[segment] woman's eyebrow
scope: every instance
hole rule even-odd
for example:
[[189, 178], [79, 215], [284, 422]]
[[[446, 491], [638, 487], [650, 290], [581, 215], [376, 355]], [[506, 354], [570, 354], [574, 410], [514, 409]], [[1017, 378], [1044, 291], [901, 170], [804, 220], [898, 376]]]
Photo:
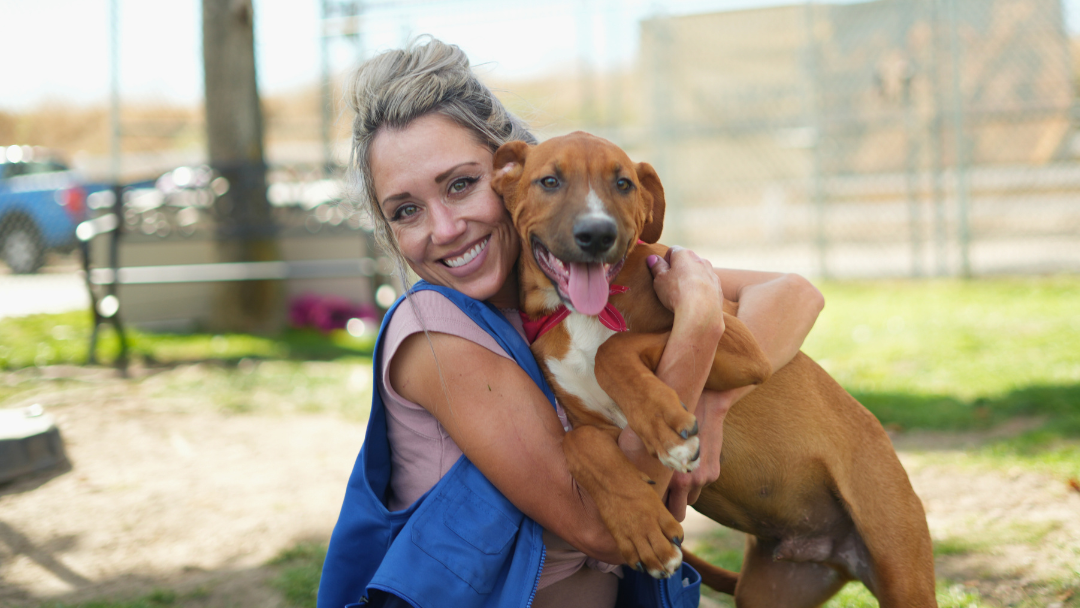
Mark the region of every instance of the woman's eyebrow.
[[476, 161], [469, 161], [461, 163], [452, 167], [446, 171], [437, 175], [435, 178], [435, 183], [440, 183], [447, 179], [450, 175], [462, 167], [474, 165], [480, 166], [480, 163]]
[[396, 202], [396, 201], [410, 198], [413, 196], [408, 192], [400, 192], [402, 193], [395, 194], [384, 199], [379, 203], [379, 206], [384, 208], [389, 203]]

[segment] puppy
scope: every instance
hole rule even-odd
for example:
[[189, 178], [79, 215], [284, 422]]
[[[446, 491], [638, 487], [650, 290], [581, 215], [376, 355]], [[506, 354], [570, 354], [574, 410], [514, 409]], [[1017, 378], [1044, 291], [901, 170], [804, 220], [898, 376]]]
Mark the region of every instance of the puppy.
[[[680, 566], [682, 530], [645, 477], [617, 448], [618, 433], [628, 425], [663, 464], [680, 471], [694, 470], [699, 452], [696, 422], [673, 391], [654, 375], [674, 318], [656, 297], [645, 257], [666, 254], [667, 248], [658, 244], [665, 205], [662, 185], [651, 165], [632, 162], [620, 148], [601, 138], [578, 132], [533, 146], [511, 141], [495, 152], [493, 188], [502, 195], [524, 247], [519, 262], [521, 304], [535, 355], [574, 426], [563, 442], [572, 475], [594, 500], [625, 561], [659, 577], [670, 576]], [[802, 352], [769, 378], [770, 364], [748, 330], [737, 318], [737, 304], [725, 301], [725, 328], [706, 387], [716, 391], [760, 383], [727, 414], [720, 479], [704, 489], [694, 507], [708, 517], [749, 535], [742, 570], [738, 576], [692, 558], [708, 585], [733, 594], [739, 606], [818, 606], [851, 580], [861, 580], [885, 607], [936, 607], [932, 551], [923, 509], [879, 422]]]

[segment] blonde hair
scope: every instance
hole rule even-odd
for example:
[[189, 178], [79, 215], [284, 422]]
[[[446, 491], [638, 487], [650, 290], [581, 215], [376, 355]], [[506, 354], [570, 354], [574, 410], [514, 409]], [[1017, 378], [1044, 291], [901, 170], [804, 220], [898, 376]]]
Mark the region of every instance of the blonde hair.
[[494, 151], [507, 141], [520, 140], [537, 143], [526, 124], [507, 110], [486, 85], [473, 73], [467, 55], [458, 47], [425, 35], [403, 48], [384, 52], [364, 62], [358, 69], [346, 89], [346, 102], [354, 113], [351, 151], [352, 191], [355, 201], [372, 217], [376, 242], [396, 260], [403, 284], [408, 285], [405, 261], [394, 239], [390, 224], [377, 202], [370, 163], [371, 145], [381, 129], [403, 129], [417, 119], [433, 113], [442, 114], [470, 131], [479, 143]]

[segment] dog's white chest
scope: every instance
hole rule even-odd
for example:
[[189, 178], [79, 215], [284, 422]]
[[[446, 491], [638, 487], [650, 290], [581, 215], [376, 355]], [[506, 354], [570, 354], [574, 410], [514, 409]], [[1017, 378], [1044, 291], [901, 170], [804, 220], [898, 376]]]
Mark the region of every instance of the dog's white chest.
[[601, 388], [596, 380], [594, 369], [598, 347], [616, 332], [606, 327], [595, 317], [575, 313], [571, 313], [563, 322], [570, 336], [570, 347], [563, 359], [547, 358], [545, 362], [552, 375], [562, 390], [579, 398], [585, 407], [592, 411], [603, 415], [620, 428], [624, 428], [627, 423], [625, 416], [614, 402]]

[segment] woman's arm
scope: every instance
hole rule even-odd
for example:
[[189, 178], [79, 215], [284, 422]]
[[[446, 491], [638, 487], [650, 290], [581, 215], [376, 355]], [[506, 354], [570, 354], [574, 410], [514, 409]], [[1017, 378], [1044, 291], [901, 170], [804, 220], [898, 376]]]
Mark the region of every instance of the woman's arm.
[[[623, 561], [616, 545], [599, 516], [594, 503], [572, 478], [562, 447], [564, 431], [550, 403], [533, 381], [515, 362], [461, 337], [432, 332], [411, 335], [400, 345], [389, 363], [390, 383], [401, 396], [424, 407], [436, 417], [462, 451], [511, 502], [538, 523], [590, 556], [612, 564]], [[710, 264], [685, 250], [673, 256], [671, 269], [659, 292], [670, 294], [676, 313], [675, 334], [679, 347], [666, 349], [660, 363], [670, 369], [659, 377], [673, 387], [689, 407], [696, 403], [706, 379], [723, 326], [718, 282]], [[672, 472], [646, 453], [639, 440], [635, 445], [620, 441], [630, 458], [657, 481], [656, 489], [663, 495]]]
[[824, 297], [807, 279], [795, 274], [726, 269], [716, 269], [723, 289], [724, 297], [739, 304], [738, 318], [745, 323], [756, 339], [771, 363], [774, 371], [780, 369], [794, 358], [817, 319], [824, 306]]
[[[647, 261], [654, 275], [654, 287], [661, 302], [675, 313], [674, 325], [656, 372], [658, 377], [675, 390], [689, 411], [699, 416], [698, 404], [714, 358], [718, 343], [724, 330], [721, 283], [710, 262], [699, 257], [690, 250], [676, 246], [670, 249], [666, 258], [650, 255]], [[663, 497], [674, 472], [649, 454], [634, 432], [627, 427], [620, 436], [620, 446], [630, 459], [656, 483], [654, 488]]]
[[512, 503], [541, 525], [592, 557], [611, 563], [622, 563], [619, 550], [600, 519], [594, 504], [572, 479], [562, 447], [564, 431], [552, 405], [530, 377], [514, 362], [464, 338], [435, 332], [413, 334], [400, 345], [390, 363], [390, 383], [401, 396], [424, 407], [436, 417], [465, 455]]
[[[717, 272], [725, 298], [739, 303], [738, 318], [745, 323], [757, 340], [775, 370], [780, 369], [794, 358], [824, 306], [824, 297], [811, 283], [799, 275], [718, 268]], [[723, 422], [727, 413], [737, 400], [753, 390], [754, 385], [723, 392], [706, 391], [702, 396], [696, 414], [699, 420], [702, 450], [700, 467], [691, 474], [675, 474], [670, 486], [667, 503], [673, 514], [681, 521], [685, 516], [686, 505], [696, 502], [702, 488], [718, 478], [720, 470], [719, 458], [723, 440]], [[653, 273], [665, 271], [662, 260]]]

